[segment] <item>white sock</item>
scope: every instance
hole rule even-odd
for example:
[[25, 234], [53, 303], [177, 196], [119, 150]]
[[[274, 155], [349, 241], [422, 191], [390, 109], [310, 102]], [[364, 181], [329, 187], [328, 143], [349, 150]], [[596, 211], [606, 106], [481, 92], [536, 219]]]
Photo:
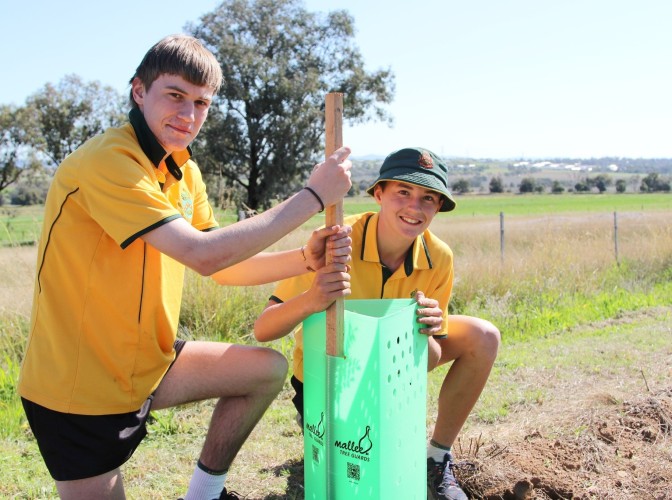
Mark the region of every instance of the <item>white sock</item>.
[[450, 455], [451, 447], [445, 447], [437, 443], [431, 439], [427, 446], [427, 457], [432, 459], [438, 463], [443, 462], [444, 458], [447, 453]]
[[209, 500], [218, 498], [223, 490], [227, 472], [217, 473], [213, 471], [207, 472], [199, 461], [192, 476], [187, 493], [183, 500]]

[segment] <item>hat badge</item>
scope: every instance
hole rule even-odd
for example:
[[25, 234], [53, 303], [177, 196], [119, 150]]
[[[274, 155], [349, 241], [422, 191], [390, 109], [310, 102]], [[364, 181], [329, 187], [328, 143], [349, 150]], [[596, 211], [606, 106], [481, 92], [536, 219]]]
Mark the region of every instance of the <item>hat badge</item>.
[[426, 151], [423, 151], [418, 160], [418, 164], [423, 168], [428, 169], [432, 169], [433, 167], [433, 160], [430, 154]]

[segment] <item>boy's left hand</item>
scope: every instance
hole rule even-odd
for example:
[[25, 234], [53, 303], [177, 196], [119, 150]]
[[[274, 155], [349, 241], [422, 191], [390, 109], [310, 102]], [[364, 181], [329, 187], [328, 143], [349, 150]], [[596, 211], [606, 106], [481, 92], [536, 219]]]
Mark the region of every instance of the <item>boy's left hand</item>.
[[352, 250], [352, 241], [350, 237], [352, 227], [345, 225], [342, 226], [337, 225], [314, 230], [305, 248], [305, 256], [308, 264], [313, 270], [317, 270], [323, 267], [326, 263], [326, 251], [330, 252], [331, 258], [331, 262], [341, 263], [345, 264], [350, 261]]
[[420, 333], [431, 335], [441, 334], [442, 330], [443, 312], [439, 306], [439, 301], [425, 297], [424, 293], [418, 290], [415, 295], [415, 299], [420, 307], [417, 310], [418, 317], [418, 322], [426, 326], [420, 329]]

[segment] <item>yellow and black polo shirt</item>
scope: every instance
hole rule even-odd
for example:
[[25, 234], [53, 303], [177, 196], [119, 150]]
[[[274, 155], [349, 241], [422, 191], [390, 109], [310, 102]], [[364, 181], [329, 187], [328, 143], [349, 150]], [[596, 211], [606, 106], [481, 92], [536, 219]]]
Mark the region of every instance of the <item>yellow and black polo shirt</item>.
[[24, 398], [56, 411], [90, 415], [123, 413], [137, 410], [156, 387], [174, 358], [173, 343], [176, 337], [185, 267], [144, 242], [140, 236], [178, 217], [183, 217], [199, 230], [209, 230], [217, 227], [200, 171], [191, 158], [190, 149], [174, 153], [163, 162], [165, 152], [148, 127], [140, 110], [130, 112], [130, 123], [89, 140], [61, 163], [52, 182], [46, 202], [44, 223], [39, 246], [30, 335], [19, 383], [19, 392]]
[[[427, 230], [421, 235], [417, 237], [403, 264], [395, 272], [390, 274], [380, 261], [377, 243], [378, 214], [370, 212], [348, 217], [343, 222], [352, 227], [353, 248], [350, 274], [351, 278], [351, 294], [346, 299], [391, 299], [412, 297], [417, 290], [423, 291], [426, 297], [438, 300], [443, 312], [443, 331], [438, 335], [447, 333], [447, 312], [453, 281], [453, 255], [448, 245]], [[280, 282], [271, 298], [277, 302], [287, 301], [309, 289], [315, 276], [311, 272]], [[295, 332], [295, 345], [293, 359], [294, 375], [303, 382], [303, 361], [302, 330], [300, 325]]]

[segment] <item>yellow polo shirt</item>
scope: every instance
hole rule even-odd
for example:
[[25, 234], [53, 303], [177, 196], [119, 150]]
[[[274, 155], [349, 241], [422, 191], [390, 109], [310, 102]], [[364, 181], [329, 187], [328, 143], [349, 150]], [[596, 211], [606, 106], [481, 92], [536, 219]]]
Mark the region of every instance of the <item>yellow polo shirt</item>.
[[[412, 297], [417, 290], [424, 292], [426, 297], [438, 300], [443, 313], [443, 330], [439, 335], [447, 333], [447, 312], [453, 281], [453, 259], [452, 252], [448, 245], [427, 230], [421, 235], [417, 237], [403, 264], [390, 276], [385, 279], [384, 270], [379, 257], [377, 239], [378, 214], [369, 212], [348, 217], [344, 220], [345, 224], [352, 226], [353, 249], [351, 267], [351, 294], [346, 299], [391, 299]], [[278, 302], [285, 302], [309, 289], [315, 276], [311, 272], [281, 281], [270, 298]], [[302, 330], [300, 325], [295, 332], [295, 344], [293, 358], [293, 368], [295, 377], [303, 382], [303, 357]]]
[[43, 228], [38, 251], [37, 270], [29, 339], [20, 374], [19, 391], [22, 397], [56, 411], [91, 415], [123, 413], [137, 410], [157, 386], [175, 355], [173, 348], [178, 323], [185, 267], [144, 242], [140, 235], [181, 216], [201, 231], [217, 227], [199, 169], [190, 158], [190, 149], [175, 153], [165, 162], [160, 161], [165, 154], [138, 110], [130, 113], [131, 123], [111, 129], [87, 142], [64, 160], [57, 170], [47, 197]]

